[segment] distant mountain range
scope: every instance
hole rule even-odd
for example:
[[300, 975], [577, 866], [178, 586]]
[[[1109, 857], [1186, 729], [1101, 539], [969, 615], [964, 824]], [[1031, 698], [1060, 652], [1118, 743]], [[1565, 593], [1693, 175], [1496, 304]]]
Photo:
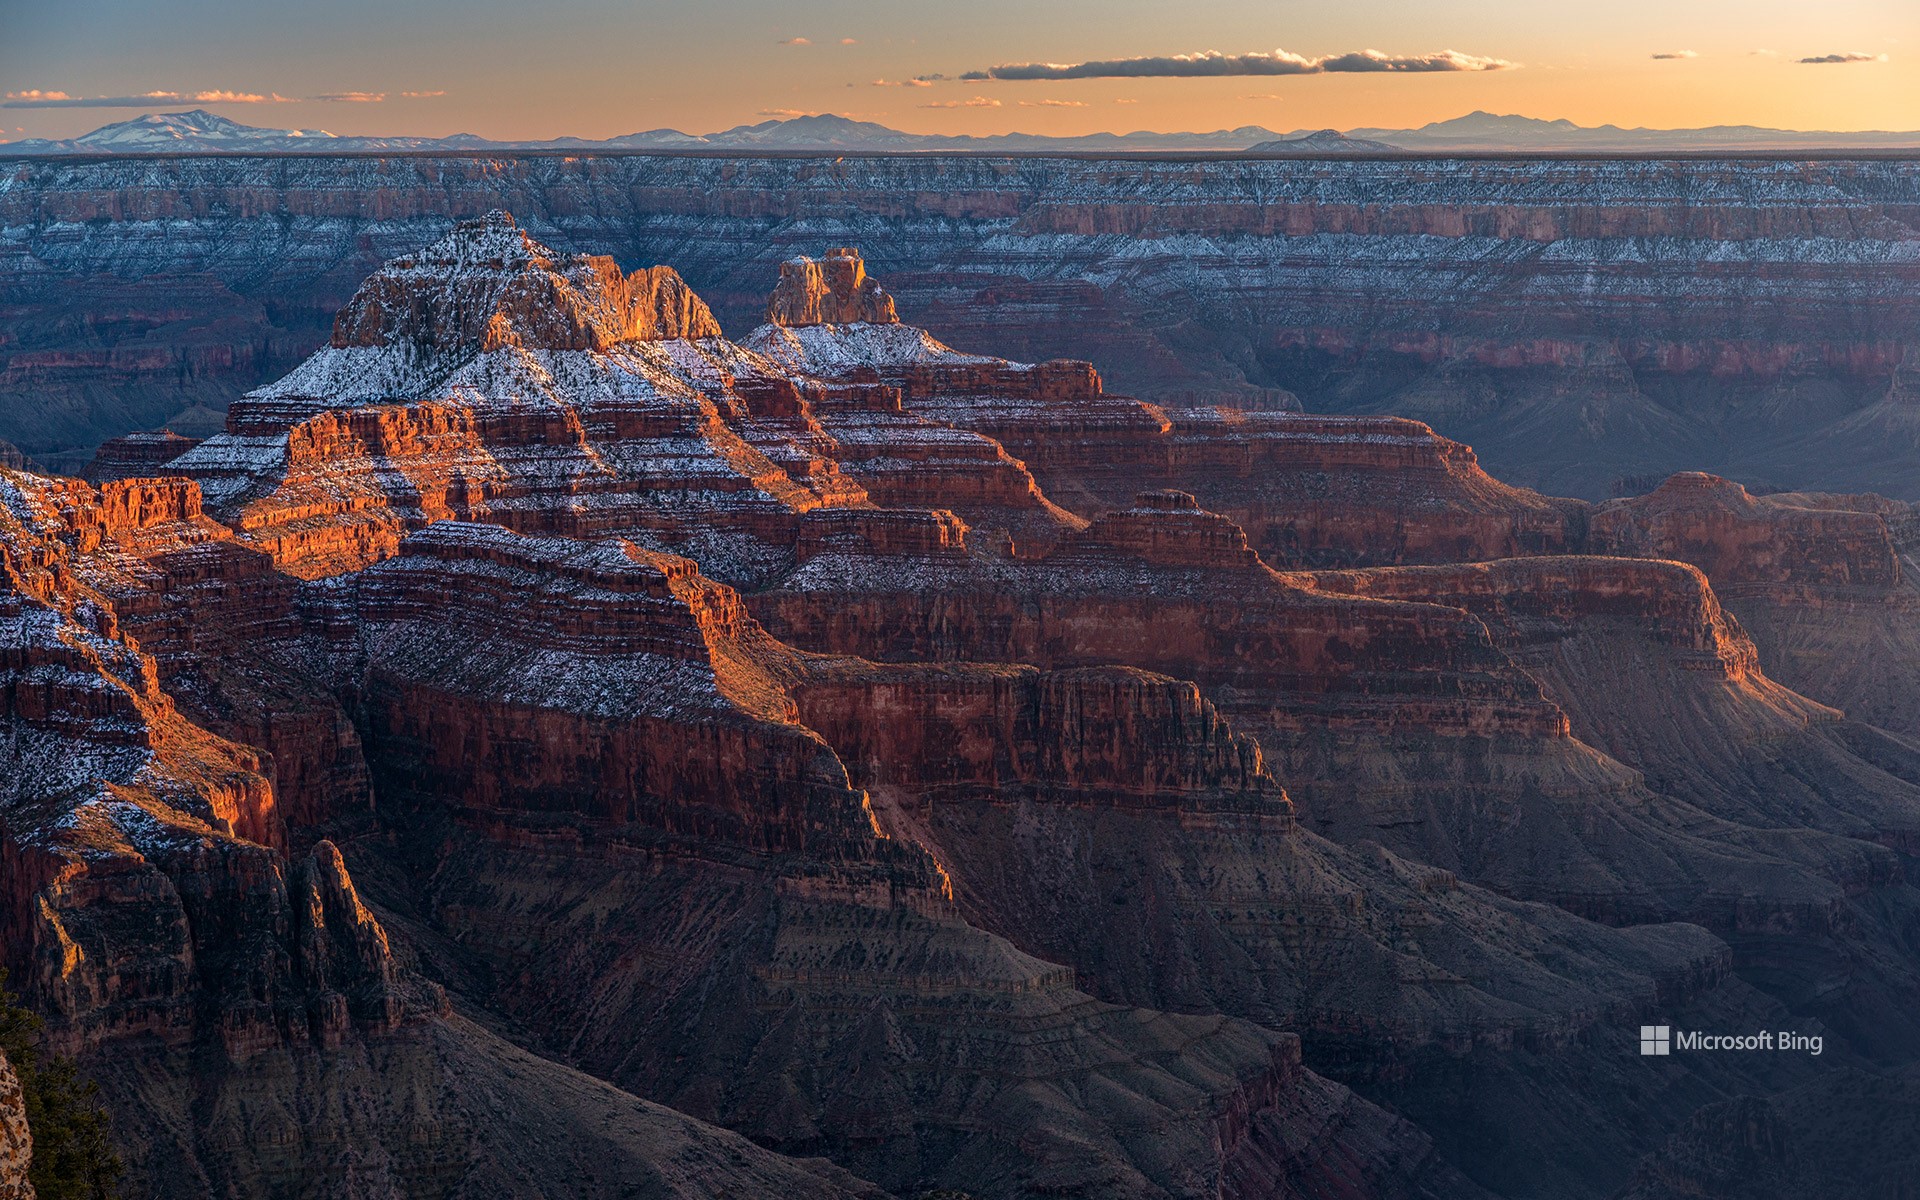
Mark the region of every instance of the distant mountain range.
[[1401, 150], [1400, 146], [1388, 142], [1350, 136], [1333, 129], [1325, 129], [1302, 135], [1296, 134], [1275, 140], [1256, 143], [1246, 148], [1247, 154], [1291, 154], [1306, 155], [1391, 153]]
[[659, 128], [601, 140], [566, 137], [542, 141], [497, 141], [465, 133], [444, 137], [390, 137], [339, 135], [323, 130], [270, 129], [245, 125], [202, 109], [186, 112], [142, 115], [71, 139], [32, 139], [0, 144], [0, 155], [239, 152], [256, 153], [314, 153], [546, 149], [902, 152], [1028, 152], [1231, 151], [1318, 156], [1403, 152], [1666, 152], [1920, 148], [1920, 132], [1807, 132], [1734, 125], [1672, 130], [1577, 125], [1569, 121], [1477, 112], [1407, 130], [1373, 128], [1279, 132], [1255, 125], [1209, 132], [1101, 133], [1062, 137], [1020, 133], [985, 136], [916, 134], [829, 114], [774, 119], [704, 135]]
[[1793, 131], [1746, 125], [1725, 125], [1686, 129], [1624, 128], [1610, 124], [1587, 128], [1564, 119], [1550, 120], [1477, 111], [1461, 117], [1430, 123], [1417, 129], [1354, 128], [1345, 132], [1349, 139], [1385, 140], [1408, 151], [1459, 151], [1684, 152], [1731, 150], [1816, 150], [1920, 148], [1920, 131]]

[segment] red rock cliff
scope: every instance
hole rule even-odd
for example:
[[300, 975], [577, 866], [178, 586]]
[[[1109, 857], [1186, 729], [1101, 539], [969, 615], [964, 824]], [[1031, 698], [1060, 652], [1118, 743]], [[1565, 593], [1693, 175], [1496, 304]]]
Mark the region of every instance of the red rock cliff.
[[1901, 569], [1885, 516], [1871, 511], [1811, 507], [1752, 496], [1740, 484], [1699, 472], [1681, 472], [1646, 496], [1609, 502], [1593, 510], [1590, 545], [1598, 552], [1631, 556], [1678, 559], [1698, 566], [1723, 589], [1745, 584], [1821, 587], [1889, 588], [1901, 582]]

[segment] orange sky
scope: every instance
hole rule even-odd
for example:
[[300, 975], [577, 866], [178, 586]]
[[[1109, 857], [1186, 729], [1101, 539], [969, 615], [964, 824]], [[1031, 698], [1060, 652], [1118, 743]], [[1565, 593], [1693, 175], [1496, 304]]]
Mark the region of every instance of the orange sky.
[[[606, 137], [664, 125], [701, 133], [788, 112], [836, 111], [915, 131], [973, 133], [1155, 129], [1408, 127], [1480, 109], [1578, 121], [1668, 127], [1740, 123], [1804, 129], [1920, 129], [1920, 3], [1915, 0], [1745, 0], [1612, 0], [1606, 5], [1544, 5], [1535, 0], [1348, 0], [1337, 6], [1269, 0], [1058, 0], [1041, 10], [1026, 0], [970, 0], [966, 5], [900, 0], [881, 8], [851, 0], [819, 0], [804, 7], [767, 0], [728, 0], [697, 7], [616, 0], [419, 0], [332, 0], [325, 5], [209, 0], [0, 0], [0, 93], [120, 98], [164, 90], [190, 99], [141, 105], [0, 108], [5, 137], [70, 136], [141, 112], [204, 106], [250, 124], [352, 133], [441, 135], [464, 131], [497, 138]], [[949, 78], [927, 88], [873, 85], [1012, 64], [1276, 50], [1314, 59], [1374, 48], [1395, 57], [1449, 50], [1515, 64], [1494, 71], [965, 82]], [[262, 96], [261, 102], [191, 100], [204, 92]], [[1797, 59], [1857, 53], [1864, 61], [1817, 65]]]

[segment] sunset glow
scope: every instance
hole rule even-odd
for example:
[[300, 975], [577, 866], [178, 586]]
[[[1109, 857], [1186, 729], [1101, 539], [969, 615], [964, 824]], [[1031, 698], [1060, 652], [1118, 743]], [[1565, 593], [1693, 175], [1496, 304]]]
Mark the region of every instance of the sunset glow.
[[1039, 13], [1013, 0], [954, 5], [908, 2], [877, 9], [845, 2], [799, 7], [753, 0], [704, 7], [583, 0], [534, 5], [497, 0], [400, 6], [356, 0], [322, 6], [194, 0], [138, 5], [118, 0], [77, 0], [69, 5], [7, 5], [0, 51], [5, 137], [68, 137], [139, 112], [201, 106], [252, 124], [388, 135], [479, 134], [488, 138], [609, 137], [662, 126], [701, 133], [779, 115], [832, 112], [924, 133], [1077, 133], [1155, 129], [1412, 127], [1479, 109], [1600, 125], [1679, 127], [1744, 123], [1791, 129], [1910, 129], [1920, 125], [1920, 8], [1900, 0], [1839, 0], [1816, 8], [1772, 0], [1555, 6], [1550, 16], [1522, 0], [1440, 4], [1370, 0], [1336, 6], [1277, 6], [1242, 0], [1202, 0], [1170, 23], [1164, 3], [1057, 3]]

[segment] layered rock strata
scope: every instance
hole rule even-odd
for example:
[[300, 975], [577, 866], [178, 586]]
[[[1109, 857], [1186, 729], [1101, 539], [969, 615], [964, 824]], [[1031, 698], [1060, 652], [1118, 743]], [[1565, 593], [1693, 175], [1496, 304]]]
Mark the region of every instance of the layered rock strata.
[[744, 344], [788, 369], [852, 385], [871, 378], [898, 389], [904, 410], [943, 425], [993, 438], [1030, 467], [1049, 496], [1087, 517], [1128, 504], [1140, 487], [1154, 483], [1190, 491], [1206, 506], [1239, 522], [1262, 555], [1275, 566], [1333, 566], [1477, 560], [1578, 547], [1585, 533], [1585, 505], [1549, 498], [1495, 481], [1480, 468], [1473, 451], [1416, 422], [1390, 418], [1333, 418], [1210, 407], [1166, 409], [1107, 392], [1091, 364], [1063, 361], [1029, 365], [960, 354], [912, 326], [790, 329], [774, 323], [756, 330]]
[[206, 516], [197, 484], [181, 476], [104, 483], [97, 491], [81, 483], [15, 475], [8, 482], [14, 502], [48, 545], [63, 547], [63, 567], [101, 599], [151, 659], [164, 692], [199, 726], [265, 752], [260, 769], [272, 779], [274, 819], [247, 831], [249, 836], [278, 846], [285, 823], [309, 832], [369, 807], [365, 768], [353, 724], [301, 648], [303, 616], [297, 581], [275, 570], [271, 558], [240, 543], [231, 530]]
[[172, 464], [202, 481], [211, 505], [288, 573], [310, 578], [356, 569], [393, 553], [401, 536], [438, 519], [484, 519], [523, 530], [593, 536], [624, 531], [663, 546], [698, 547], [713, 569], [750, 579], [790, 547], [799, 515], [824, 504], [861, 503], [864, 494], [818, 456], [788, 442], [779, 466], [742, 436], [743, 407], [715, 355], [718, 329], [700, 301], [667, 269], [624, 275], [603, 259], [555, 256], [500, 214], [461, 227], [417, 258], [401, 260], [367, 282], [337, 320], [335, 340], [288, 377], [232, 406], [227, 431]]
[[1709, 811], [1755, 827], [1812, 827], [1902, 846], [1912, 844], [1920, 816], [1920, 793], [1908, 779], [1920, 777], [1920, 759], [1900, 764], [1888, 742], [1882, 770], [1860, 757], [1855, 746], [1864, 732], [1847, 729], [1841, 713], [1788, 689], [1761, 671], [1761, 655], [1740, 624], [1725, 612], [1701, 570], [1681, 563], [1567, 556], [1508, 560], [1489, 564], [1317, 574], [1315, 582], [1334, 591], [1450, 604], [1480, 615], [1502, 646], [1569, 713], [1574, 733], [1642, 771], [1656, 791], [1685, 798]]
[[[1238, 529], [1179, 494], [1154, 493], [1130, 509], [1109, 514], [1038, 562], [993, 561], [952, 542], [888, 554], [850, 543], [814, 557], [751, 604], [778, 634], [809, 648], [890, 660], [991, 659], [1060, 667], [1122, 664], [1189, 676], [1266, 749], [1312, 827], [1348, 839], [1371, 838], [1474, 879], [1617, 921], [1691, 916], [1731, 929], [1744, 897], [1775, 889], [1783, 903], [1826, 909], [1852, 888], [1887, 878], [1892, 865], [1866, 847], [1810, 835], [1797, 841], [1721, 821], [1710, 837], [1705, 812], [1647, 794], [1644, 775], [1574, 737], [1565, 711], [1454, 597], [1435, 604], [1366, 598], [1342, 579], [1276, 574], [1259, 561]], [[1842, 752], [1848, 770], [1878, 782], [1889, 818], [1905, 811], [1905, 784]], [[1796, 897], [1740, 862], [1748, 854], [1797, 865]], [[1588, 569], [1615, 597], [1634, 593], [1633, 567]], [[1693, 637], [1703, 610], [1698, 590], [1675, 606]], [[1651, 863], [1630, 848], [1650, 841], [1687, 847]], [[1822, 709], [1794, 696], [1784, 702], [1803, 721]], [[1849, 833], [1868, 827], [1835, 815]]]
[[[0, 946], [15, 985], [48, 1020], [49, 1049], [79, 1055], [83, 1071], [103, 1082], [137, 1195], [274, 1194], [315, 1187], [425, 1196], [571, 1194], [613, 1196], [643, 1183], [673, 1197], [730, 1194], [872, 1197], [876, 1192], [834, 1168], [796, 1163], [518, 1050], [448, 1013], [442, 992], [403, 966], [382, 923], [365, 904], [332, 842], [291, 857], [267, 844], [282, 827], [261, 755], [191, 725], [158, 686], [159, 671], [117, 619], [113, 601], [85, 581], [96, 561], [119, 556], [114, 538], [192, 519], [185, 480], [108, 484], [103, 505], [85, 484], [0, 477], [0, 557], [8, 587], [1, 595], [0, 714], [8, 735], [0, 816], [0, 858], [9, 887]], [[556, 1155], [527, 1112], [553, 1112], [552, 1129], [594, 1130], [581, 1152]]]
[[903, 307], [947, 340], [1026, 360], [1062, 355], [1098, 361], [1121, 389], [1160, 402], [1205, 395], [1237, 404], [1292, 390], [1311, 411], [1409, 414], [1476, 446], [1501, 478], [1598, 499], [1617, 478], [1690, 468], [1741, 469], [1776, 486], [1882, 491], [1914, 499], [1911, 406], [1890, 384], [1916, 344], [1913, 164], [1896, 156], [1798, 161], [1747, 159], [1164, 160], [914, 155], [845, 158], [469, 154], [10, 161], [0, 214], [0, 302], [18, 339], [0, 350], [8, 390], [45, 398], [0, 432], [36, 456], [159, 424], [195, 402], [218, 406], [282, 372], [326, 338], [331, 315], [371, 270], [496, 207], [518, 212], [549, 243], [638, 263], [674, 261], [736, 334], [760, 319], [778, 263], [832, 244], [861, 245]]
[[167, 430], [133, 432], [102, 443], [92, 459], [79, 474], [94, 484], [164, 474], [164, 465], [196, 445], [202, 439], [185, 437]]
[[1798, 495], [1753, 496], [1737, 483], [1701, 473], [1681, 473], [1647, 495], [1602, 504], [1593, 515], [1592, 547], [1601, 553], [1646, 555], [1689, 562], [1706, 572], [1719, 596], [1754, 638], [1770, 670], [1780, 681], [1868, 723], [1906, 734], [1920, 733], [1920, 707], [1911, 698], [1920, 681], [1920, 593], [1914, 584], [1912, 506], [1875, 496]]
[[[400, 556], [358, 577], [357, 665], [379, 793], [415, 819], [451, 818], [455, 828], [440, 860], [409, 898], [440, 931], [484, 951], [496, 982], [491, 998], [554, 1048], [617, 1083], [796, 1154], [822, 1153], [895, 1190], [1005, 1177], [1007, 1189], [1108, 1187], [1123, 1195], [1212, 1195], [1230, 1173], [1279, 1188], [1330, 1153], [1281, 1116], [1291, 1104], [1357, 1103], [1299, 1069], [1297, 1041], [1239, 1022], [1103, 1005], [1073, 988], [1073, 972], [1029, 956], [961, 919], [950, 904], [950, 874], [919, 842], [888, 834], [826, 740], [802, 722], [812, 702], [840, 708], [867, 668], [802, 657], [764, 634], [729, 590], [701, 579], [691, 565], [618, 542], [595, 545], [517, 537], [495, 527], [444, 523], [408, 539]], [[1254, 752], [1216, 728], [1189, 770], [1248, 775]], [[1040, 1086], [1105, 1096], [1096, 1109], [1062, 1098], [1039, 1123], [1019, 1116], [1018, 1096]], [[1043, 758], [1031, 770], [1097, 790], [1099, 773]], [[1090, 723], [1114, 719], [1071, 698], [1102, 695], [1087, 682], [1063, 680], [1061, 698]], [[1395, 1169], [1424, 1172], [1422, 1150]], [[1116, 746], [1122, 730], [1106, 729], [1097, 744]]]

